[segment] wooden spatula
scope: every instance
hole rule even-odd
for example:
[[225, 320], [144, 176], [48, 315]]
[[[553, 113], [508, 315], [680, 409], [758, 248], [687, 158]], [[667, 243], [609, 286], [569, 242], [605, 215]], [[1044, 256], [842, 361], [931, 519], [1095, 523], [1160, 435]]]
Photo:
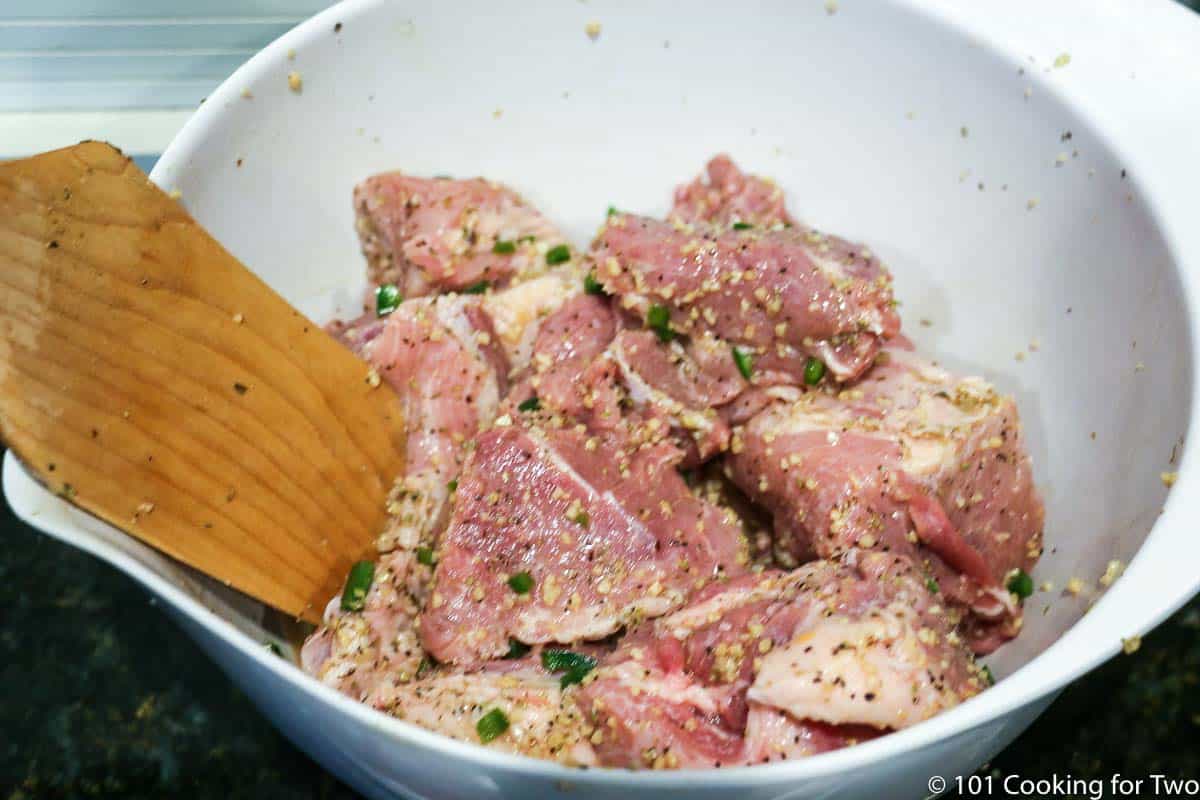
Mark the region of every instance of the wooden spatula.
[[0, 437], [42, 482], [68, 501], [166, 553], [270, 605], [309, 621], [318, 621], [323, 603], [336, 593], [352, 563], [368, 553], [384, 522], [387, 491], [403, 467], [404, 423], [397, 398], [371, 375], [369, 367], [297, 311], [233, 257], [127, 158], [108, 144], [87, 142], [27, 159], [0, 164]]

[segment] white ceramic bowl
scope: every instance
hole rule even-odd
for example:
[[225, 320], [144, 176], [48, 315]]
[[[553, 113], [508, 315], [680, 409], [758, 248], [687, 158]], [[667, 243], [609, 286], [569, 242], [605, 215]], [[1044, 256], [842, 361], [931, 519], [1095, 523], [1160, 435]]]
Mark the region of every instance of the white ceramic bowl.
[[[334, 7], [272, 44], [210, 96], [158, 164], [153, 178], [179, 190], [195, 217], [290, 300], [321, 320], [356, 298], [364, 280], [349, 208], [351, 186], [372, 172], [397, 167], [419, 173], [481, 174], [511, 183], [585, 243], [609, 203], [650, 214], [665, 211], [671, 189], [719, 150], [781, 182], [793, 211], [818, 226], [869, 242], [893, 268], [909, 334], [956, 369], [979, 369], [1019, 399], [1048, 506], [1047, 551], [1034, 576], [1061, 588], [1074, 576], [1094, 587], [1111, 558], [1131, 565], [1086, 615], [1096, 589], [1078, 598], [1040, 591], [1029, 601], [1025, 634], [991, 659], [1000, 684], [954, 710], [908, 730], [848, 749], [788, 764], [710, 772], [640, 773], [572, 770], [457, 743], [356, 705], [262, 649], [264, 610], [201, 579], [42, 491], [9, 456], [3, 486], [16, 513], [47, 533], [96, 554], [145, 584], [286, 735], [336, 774], [371, 797], [630, 797], [922, 797], [933, 778], [967, 774], [1024, 729], [1066, 683], [1117, 652], [1122, 638], [1142, 634], [1195, 592], [1199, 583], [1195, 449], [1183, 440], [1196, 404], [1194, 334], [1200, 243], [1191, 195], [1200, 181], [1200, 20], [1171, 4], [1018, 1], [954, 11], [952, 3], [783, 0], [741, 4], [589, 3], [389, 3], [365, 0]], [[1160, 472], [1181, 471], [1168, 503]], [[302, 75], [303, 93], [288, 91], [287, 73]], [[590, 20], [603, 24], [598, 42], [584, 35]]]

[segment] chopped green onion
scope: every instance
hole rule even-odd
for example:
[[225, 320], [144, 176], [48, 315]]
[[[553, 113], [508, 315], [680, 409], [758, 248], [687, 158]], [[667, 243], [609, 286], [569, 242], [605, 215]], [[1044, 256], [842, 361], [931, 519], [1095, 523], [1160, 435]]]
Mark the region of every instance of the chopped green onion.
[[932, 593], [940, 593], [940, 587], [938, 583], [934, 578], [930, 577], [931, 578], [927, 578], [926, 585], [927, 589]]
[[430, 657], [426, 656], [421, 659], [416, 672], [416, 677], [420, 678], [426, 673], [432, 670], [437, 665]]
[[1034, 586], [1032, 578], [1021, 569], [1016, 569], [1009, 577], [1006, 584], [1007, 590], [1022, 599], [1027, 598], [1033, 594]]
[[733, 359], [740, 373], [746, 380], [750, 380], [752, 375], [753, 364], [751, 356], [745, 353], [735, 346], [732, 350]]
[[518, 594], [526, 594], [533, 588], [534, 582], [532, 577], [529, 572], [525, 571], [514, 574], [508, 578], [507, 583], [514, 592]]
[[657, 304], [651, 306], [647, 314], [646, 321], [647, 326], [656, 332], [661, 342], [669, 342], [675, 336], [670, 326], [670, 314], [669, 310], [666, 306]]
[[450, 481], [446, 484], [448, 491], [452, 492], [452, 493], [456, 491], [458, 487], [458, 479], [456, 478]]
[[588, 656], [564, 649], [556, 648], [548, 648], [541, 653], [541, 660], [544, 668], [551, 672], [559, 672], [574, 668], [590, 662], [591, 667], [595, 665], [595, 660]]
[[584, 292], [590, 295], [603, 295], [605, 292], [603, 285], [597, 281], [593, 272], [589, 272], [584, 279]]
[[416, 550], [416, 555], [418, 563], [427, 566], [433, 566], [435, 563], [435, 559], [433, 549], [429, 547], [418, 547]]
[[570, 260], [571, 256], [569, 247], [565, 244], [560, 244], [547, 251], [545, 258], [548, 265], [557, 265]]
[[532, 235], [525, 235], [527, 236], [519, 237], [516, 241], [517, 244], [532, 243], [536, 241], [536, 236]]
[[521, 402], [517, 407], [520, 412], [527, 412], [540, 410], [541, 407], [539, 398], [537, 396], [533, 396]]
[[981, 670], [986, 681], [989, 686], [995, 685], [996, 681], [993, 673], [988, 665], [982, 665]]
[[510, 637], [509, 640], [509, 649], [504, 658], [507, 659], [513, 659], [520, 658], [528, 654], [531, 649], [530, 645], [524, 643]]
[[372, 561], [359, 561], [352, 566], [347, 579], [341, 601], [341, 609], [347, 611], [360, 611], [364, 608], [365, 600], [373, 582], [375, 566]]
[[480, 718], [476, 725], [476, 731], [482, 743], [488, 743], [500, 736], [508, 729], [510, 723], [508, 718], [504, 712], [498, 708], [494, 708]]
[[387, 284], [377, 287], [375, 293], [377, 317], [382, 317], [392, 313], [403, 302], [403, 298], [398, 288], [395, 284]]
[[821, 360], [814, 357], [810, 357], [805, 361], [804, 372], [804, 380], [807, 385], [814, 386], [820, 382], [826, 373], [826, 365]]
[[484, 279], [461, 290], [461, 293], [466, 294], [483, 294], [489, 289], [489, 282]]
[[580, 683], [586, 675], [596, 667], [597, 662], [593, 657], [568, 650], [558, 649], [547, 649], [542, 652], [541, 657], [543, 666], [546, 670], [553, 673], [560, 672], [564, 673], [560, 681], [560, 687], [564, 688], [569, 685]]
[[741, 221], [737, 221], [732, 224], [732, 229], [737, 231], [752, 229], [753, 225]]
[[590, 524], [590, 517], [586, 511], [579, 511], [572, 519], [572, 521], [584, 528], [588, 528]]
[[268, 640], [263, 641], [263, 647], [276, 656], [281, 657], [284, 655], [282, 650], [276, 642]]
[[606, 216], [610, 217], [619, 213], [620, 213], [616, 207], [612, 205], [608, 205]]
[[515, 242], [507, 240], [497, 240], [491, 249], [494, 254], [505, 255], [509, 255], [516, 252], [516, 246]]

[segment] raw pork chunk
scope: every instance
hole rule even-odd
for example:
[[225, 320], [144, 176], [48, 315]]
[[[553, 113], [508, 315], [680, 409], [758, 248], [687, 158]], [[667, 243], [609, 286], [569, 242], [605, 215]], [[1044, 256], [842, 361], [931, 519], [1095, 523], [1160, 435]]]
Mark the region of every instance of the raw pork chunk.
[[370, 177], [355, 188], [354, 201], [358, 231], [372, 284], [396, 284], [406, 297], [465, 289], [485, 282], [495, 287], [536, 276], [547, 269], [546, 251], [567, 242], [553, 225], [509, 187], [482, 179], [419, 178], [395, 171]]
[[844, 562], [814, 561], [790, 573], [771, 570], [710, 586], [679, 611], [645, 624], [630, 634], [583, 684], [578, 703], [597, 727], [592, 740], [601, 764], [623, 767], [710, 767], [743, 765], [822, 752], [917, 723], [980, 691], [985, 683], [968, 650], [959, 641], [945, 611], [925, 585], [924, 575], [904, 558], [855, 551]]
[[491, 749], [551, 760], [573, 766], [595, 765], [595, 757], [587, 738], [590, 728], [575, 705], [572, 692], [560, 689], [560, 678], [545, 672], [532, 658], [516, 662], [496, 662], [479, 671], [471, 672], [440, 668], [409, 683], [395, 686], [384, 702], [375, 705], [399, 718], [458, 740], [479, 744], [481, 740], [476, 726], [482, 717], [497, 710], [509, 721], [507, 729], [486, 745]]
[[301, 650], [301, 664], [305, 671], [358, 701], [379, 706], [399, 687], [415, 678], [425, 655], [417, 635], [415, 624], [431, 572], [430, 567], [420, 564], [413, 551], [398, 549], [382, 555], [376, 564], [374, 580], [361, 612], [342, 611], [340, 595], [332, 599], [326, 608], [322, 627], [306, 640]]
[[468, 665], [505, 655], [510, 637], [529, 644], [600, 639], [641, 619], [666, 614], [708, 583], [742, 573], [749, 556], [740, 527], [732, 516], [692, 495], [676, 468], [681, 452], [661, 436], [662, 429], [626, 420], [611, 432], [594, 434], [580, 424], [564, 423], [556, 411], [501, 415], [495, 427], [482, 435], [458, 483], [454, 512], [437, 550], [437, 567], [420, 628], [422, 643], [440, 661]]
[[835, 556], [851, 548], [877, 549], [910, 557], [925, 568], [947, 600], [974, 613], [965, 626], [977, 652], [988, 652], [1019, 631], [1019, 608], [1004, 587], [1006, 576], [1014, 569], [1031, 570], [1042, 550], [1043, 507], [1024, 446], [1016, 405], [979, 378], [957, 378], [898, 345], [884, 350], [875, 369], [852, 389], [811, 391], [795, 402], [775, 404], [735, 433], [727, 466], [734, 482], [774, 514], [777, 553], [786, 563]]
[[856, 378], [869, 367], [883, 340], [899, 331], [899, 319], [893, 308], [890, 275], [868, 250], [812, 230], [719, 229], [703, 224], [672, 223], [617, 213], [610, 216], [590, 249], [597, 280], [618, 297], [622, 308], [644, 319], [657, 306], [669, 314], [671, 330], [693, 339], [706, 334], [715, 338], [728, 360], [734, 347], [753, 362], [753, 382], [757, 385], [802, 384], [807, 356], [819, 358], [839, 381]]
[[380, 551], [430, 545], [448, 516], [449, 483], [459, 472], [466, 456], [464, 445], [496, 416], [507, 373], [507, 362], [492, 333], [488, 315], [482, 310], [480, 297], [458, 295], [407, 300], [387, 317], [348, 329], [342, 337], [373, 366], [374, 372], [401, 397], [408, 432], [405, 474], [398, 479], [389, 501], [390, 524], [379, 541]]
[[778, 226], [790, 226], [795, 224], [785, 208], [783, 192], [772, 180], [742, 173], [727, 155], [721, 154], [708, 161], [705, 173], [692, 182], [676, 188], [671, 218], [687, 222], [708, 222], [723, 226], [736, 224], [765, 229]]
[[622, 424], [631, 408], [641, 419], [670, 427], [674, 443], [683, 451], [680, 467], [696, 465], [725, 447], [730, 429], [710, 405], [712, 398], [720, 395], [723, 387], [707, 373], [700, 372], [678, 343], [663, 347], [651, 331], [619, 329], [621, 322], [608, 299], [582, 293], [570, 299], [540, 324], [527, 369], [516, 374], [517, 380], [503, 408], [515, 413], [536, 399], [539, 407], [553, 410], [596, 431], [610, 431]]

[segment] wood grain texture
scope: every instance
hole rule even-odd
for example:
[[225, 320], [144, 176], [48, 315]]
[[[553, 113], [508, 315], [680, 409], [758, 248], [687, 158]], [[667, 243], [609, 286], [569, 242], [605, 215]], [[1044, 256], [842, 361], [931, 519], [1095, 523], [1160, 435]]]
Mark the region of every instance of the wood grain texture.
[[404, 429], [400, 404], [391, 392], [368, 382], [369, 367], [298, 312], [234, 258], [120, 152], [105, 143], [86, 143], [0, 166], [0, 437], [47, 486], [77, 505], [162, 551], [284, 611], [315, 622], [324, 603], [338, 590], [352, 561], [367, 555], [384, 521], [387, 490], [403, 468]]

